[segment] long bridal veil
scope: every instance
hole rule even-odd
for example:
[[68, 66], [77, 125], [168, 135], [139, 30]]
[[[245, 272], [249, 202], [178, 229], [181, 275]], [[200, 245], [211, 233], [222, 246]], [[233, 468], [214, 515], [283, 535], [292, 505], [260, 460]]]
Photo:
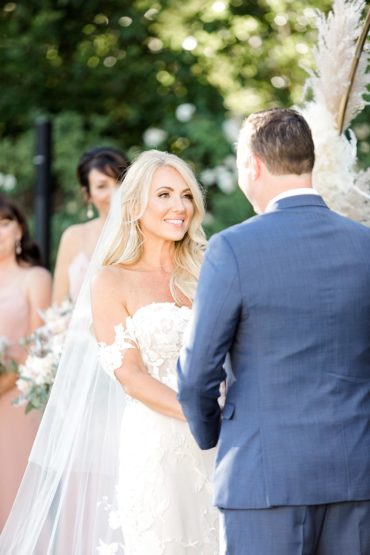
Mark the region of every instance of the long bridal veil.
[[80, 294], [75, 307], [53, 389], [30, 456], [28, 465], [9, 518], [0, 539], [0, 555], [86, 555], [96, 553], [124, 553], [123, 538], [119, 523], [116, 501], [120, 426], [125, 403], [125, 395], [119, 384], [109, 378], [99, 367], [97, 355], [98, 347], [91, 331], [90, 279], [100, 266], [121, 224], [121, 186], [113, 198], [110, 213], [91, 262]]

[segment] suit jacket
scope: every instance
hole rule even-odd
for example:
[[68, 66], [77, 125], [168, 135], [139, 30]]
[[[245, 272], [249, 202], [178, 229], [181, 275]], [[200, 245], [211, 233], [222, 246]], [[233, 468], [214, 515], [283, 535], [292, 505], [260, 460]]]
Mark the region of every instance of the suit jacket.
[[[370, 499], [370, 230], [328, 209], [322, 198], [315, 195], [301, 195], [278, 200], [272, 210], [226, 230], [211, 239], [202, 270], [194, 307], [194, 315], [178, 365], [179, 398], [193, 434], [202, 449], [208, 449], [218, 444], [215, 475], [215, 504], [224, 508], [263, 508], [282, 505], [303, 505]], [[219, 385], [225, 379], [224, 360], [229, 351], [235, 380], [228, 388], [223, 416], [218, 405]]]

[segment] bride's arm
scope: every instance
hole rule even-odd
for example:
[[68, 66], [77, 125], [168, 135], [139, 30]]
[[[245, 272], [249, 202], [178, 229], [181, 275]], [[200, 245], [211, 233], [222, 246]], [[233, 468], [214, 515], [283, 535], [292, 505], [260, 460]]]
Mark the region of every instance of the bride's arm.
[[[128, 395], [138, 400], [159, 413], [185, 421], [181, 406], [176, 397], [175, 391], [154, 378], [147, 372], [138, 349], [135, 347], [126, 349], [122, 356], [121, 365], [113, 372]], [[117, 269], [105, 267], [93, 278], [91, 290], [92, 300], [93, 328], [97, 341], [111, 346], [115, 341], [115, 326], [121, 324], [125, 327], [125, 320], [129, 315], [125, 307], [123, 296], [124, 287], [118, 277]]]

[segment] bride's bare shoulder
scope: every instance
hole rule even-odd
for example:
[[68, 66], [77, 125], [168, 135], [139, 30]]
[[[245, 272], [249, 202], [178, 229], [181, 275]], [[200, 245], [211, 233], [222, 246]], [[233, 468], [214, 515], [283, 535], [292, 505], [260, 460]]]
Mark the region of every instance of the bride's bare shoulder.
[[115, 265], [104, 266], [97, 271], [93, 277], [91, 286], [93, 294], [105, 291], [110, 291], [119, 289], [121, 291], [125, 289], [127, 285], [131, 284], [133, 277], [132, 269], [119, 264]]

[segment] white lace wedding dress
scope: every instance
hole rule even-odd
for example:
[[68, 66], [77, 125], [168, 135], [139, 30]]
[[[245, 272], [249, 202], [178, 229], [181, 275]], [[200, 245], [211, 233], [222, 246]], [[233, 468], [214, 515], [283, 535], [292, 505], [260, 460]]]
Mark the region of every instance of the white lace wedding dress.
[[[217, 509], [212, 506], [212, 487], [211, 483], [214, 457], [214, 451], [201, 451], [195, 442], [186, 423], [160, 414], [148, 408], [140, 402], [128, 397], [127, 406], [123, 417], [120, 447], [120, 471], [118, 491], [119, 511], [124, 539], [124, 555], [218, 555], [218, 520]], [[120, 325], [115, 328], [116, 334], [114, 345], [101, 344], [100, 361], [104, 369], [114, 378], [114, 369], [120, 366], [125, 350], [135, 343], [139, 349], [148, 372], [163, 383], [176, 390], [176, 361], [183, 342], [183, 336], [192, 310], [167, 302], [145, 305], [126, 321], [126, 328]]]

